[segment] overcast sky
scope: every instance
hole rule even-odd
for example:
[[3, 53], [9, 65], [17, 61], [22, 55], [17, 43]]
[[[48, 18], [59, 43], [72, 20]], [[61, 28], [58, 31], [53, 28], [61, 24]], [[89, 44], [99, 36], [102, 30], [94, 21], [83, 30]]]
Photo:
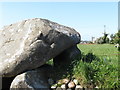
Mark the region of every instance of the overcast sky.
[[25, 19], [34, 18], [44, 18], [58, 23], [64, 25], [71, 27], [75, 29], [81, 34], [82, 38], [82, 40], [91, 40], [92, 35], [93, 36], [96, 37], [100, 37], [104, 31], [104, 25], [106, 25], [106, 32], [110, 34], [117, 32], [118, 26], [118, 2], [8, 2], [1, 2], [0, 5], [0, 18], [1, 24], [0, 22], [0, 27], [1, 29], [4, 25], [8, 25]]

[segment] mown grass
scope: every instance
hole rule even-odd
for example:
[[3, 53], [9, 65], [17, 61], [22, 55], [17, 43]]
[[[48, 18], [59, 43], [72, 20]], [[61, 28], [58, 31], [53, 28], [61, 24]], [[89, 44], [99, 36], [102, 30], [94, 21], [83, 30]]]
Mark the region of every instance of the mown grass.
[[81, 51], [82, 53], [87, 54], [90, 52], [91, 52], [96, 56], [99, 58], [104, 60], [109, 59], [107, 60], [112, 60], [111, 63], [113, 65], [116, 67], [118, 67], [118, 52], [117, 48], [115, 48], [113, 44], [79, 44], [78, 47]]
[[89, 52], [91, 52], [96, 55], [103, 56], [107, 55], [108, 56], [112, 56], [113, 57], [118, 54], [118, 52], [117, 48], [115, 48], [113, 44], [78, 44], [78, 48], [83, 52], [86, 54]]
[[[71, 61], [72, 67], [73, 68], [70, 68], [70, 66], [67, 67], [71, 69], [68, 69], [67, 70], [68, 71], [63, 71], [65, 70], [62, 66], [59, 70], [57, 68], [56, 70], [56, 77], [59, 76], [62, 78], [76, 78], [83, 87], [88, 88], [92, 88], [96, 86], [98, 86], [100, 88], [104, 88], [108, 89], [110, 88], [119, 89], [120, 87], [120, 83], [118, 79], [119, 79], [118, 69], [118, 50], [113, 46], [115, 45], [107, 44], [79, 44], [78, 47], [81, 50], [82, 56], [81, 60], [80, 58], [75, 59], [72, 63]], [[62, 71], [67, 72], [67, 74], [66, 75], [62, 74], [64, 72]], [[48, 63], [52, 64], [53, 62], [51, 61]]]

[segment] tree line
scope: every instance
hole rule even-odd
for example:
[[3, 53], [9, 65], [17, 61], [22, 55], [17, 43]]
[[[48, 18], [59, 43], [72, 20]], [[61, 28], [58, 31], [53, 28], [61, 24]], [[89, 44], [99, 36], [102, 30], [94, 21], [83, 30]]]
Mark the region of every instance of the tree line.
[[111, 44], [120, 44], [120, 30], [118, 30], [118, 32], [114, 34], [111, 34], [109, 39], [108, 37], [108, 34], [107, 33], [103, 33], [105, 34], [101, 37], [99, 37], [96, 41], [95, 39], [95, 43], [100, 44], [110, 43]]

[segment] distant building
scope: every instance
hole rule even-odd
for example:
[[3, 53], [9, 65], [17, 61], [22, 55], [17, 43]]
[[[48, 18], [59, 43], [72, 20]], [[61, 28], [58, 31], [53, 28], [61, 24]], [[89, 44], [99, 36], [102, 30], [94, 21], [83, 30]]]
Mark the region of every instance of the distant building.
[[92, 41], [81, 41], [80, 44], [88, 44]]

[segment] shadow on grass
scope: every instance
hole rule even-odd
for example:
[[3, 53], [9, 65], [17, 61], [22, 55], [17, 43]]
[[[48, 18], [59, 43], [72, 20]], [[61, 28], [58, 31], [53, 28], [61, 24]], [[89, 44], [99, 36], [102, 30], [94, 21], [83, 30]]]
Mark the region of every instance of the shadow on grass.
[[89, 53], [85, 55], [83, 53], [82, 55], [82, 59], [80, 59], [84, 62], [86, 62], [90, 63], [94, 60], [99, 60], [99, 58], [91, 52], [89, 52]]

